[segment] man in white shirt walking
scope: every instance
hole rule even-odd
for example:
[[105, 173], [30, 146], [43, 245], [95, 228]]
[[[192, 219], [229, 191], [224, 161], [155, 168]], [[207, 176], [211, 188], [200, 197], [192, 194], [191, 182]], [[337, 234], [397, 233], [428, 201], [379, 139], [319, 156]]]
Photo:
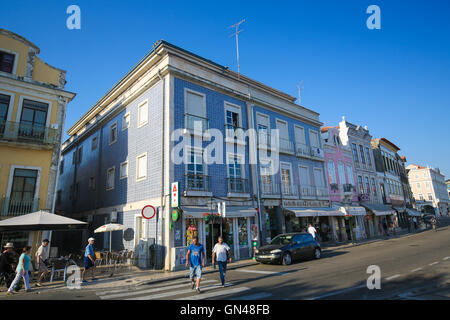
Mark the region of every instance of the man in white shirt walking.
[[312, 235], [315, 240], [317, 240], [316, 237], [317, 232], [315, 228], [311, 225], [313, 224], [309, 224], [308, 230], [308, 234], [309, 233]]
[[38, 280], [36, 284], [37, 287], [41, 287], [41, 282], [44, 277], [48, 272], [48, 269], [46, 265], [46, 261], [49, 257], [49, 240], [45, 238], [42, 242], [42, 244], [38, 249], [36, 253], [36, 266], [38, 270]]
[[227, 265], [227, 259], [231, 264], [231, 250], [229, 246], [225, 243], [223, 242], [223, 238], [219, 236], [218, 240], [218, 244], [217, 242], [213, 248], [212, 259], [213, 266], [216, 260], [219, 267], [220, 277], [222, 285], [222, 287], [225, 287], [225, 277]]

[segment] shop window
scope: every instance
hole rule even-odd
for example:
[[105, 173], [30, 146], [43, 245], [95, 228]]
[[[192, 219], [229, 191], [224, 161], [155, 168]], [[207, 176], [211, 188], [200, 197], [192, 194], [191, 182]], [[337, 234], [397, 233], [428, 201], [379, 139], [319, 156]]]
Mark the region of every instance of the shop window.
[[239, 246], [242, 247], [247, 247], [248, 245], [248, 235], [247, 218], [238, 218], [238, 222], [239, 240]]
[[195, 219], [186, 219], [185, 222], [185, 240], [186, 246], [188, 246], [193, 243], [193, 239], [195, 236], [199, 236], [199, 231], [198, 233], [199, 227], [199, 220]]

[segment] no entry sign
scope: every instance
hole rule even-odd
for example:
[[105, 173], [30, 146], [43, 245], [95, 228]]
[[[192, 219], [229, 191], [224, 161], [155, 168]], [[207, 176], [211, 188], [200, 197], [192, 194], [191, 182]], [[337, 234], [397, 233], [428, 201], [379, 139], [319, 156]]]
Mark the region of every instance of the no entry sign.
[[141, 213], [143, 218], [148, 219], [152, 219], [156, 214], [156, 209], [152, 205], [148, 205], [144, 207], [143, 208]]

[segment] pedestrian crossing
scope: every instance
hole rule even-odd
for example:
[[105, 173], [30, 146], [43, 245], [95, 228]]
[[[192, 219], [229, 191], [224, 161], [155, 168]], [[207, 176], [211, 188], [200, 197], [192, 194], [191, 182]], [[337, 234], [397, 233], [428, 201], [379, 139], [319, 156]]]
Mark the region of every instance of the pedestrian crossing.
[[173, 281], [169, 281], [162, 283], [152, 285], [138, 286], [140, 287], [132, 286], [96, 292], [96, 295], [102, 300], [155, 300], [159, 299], [172, 300], [198, 300], [223, 298], [235, 300], [254, 300], [268, 298], [273, 295], [266, 292], [254, 292], [251, 288], [244, 286], [235, 286], [231, 283], [226, 283], [226, 286], [223, 288], [218, 280], [210, 279], [202, 279], [200, 288], [201, 294], [191, 289], [191, 281], [188, 279], [180, 279]]

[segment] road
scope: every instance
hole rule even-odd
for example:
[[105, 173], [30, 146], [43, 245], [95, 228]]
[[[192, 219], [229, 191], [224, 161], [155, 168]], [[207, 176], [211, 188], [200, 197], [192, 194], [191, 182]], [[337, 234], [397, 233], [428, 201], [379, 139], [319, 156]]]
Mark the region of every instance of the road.
[[[2, 299], [73, 299], [128, 300], [184, 299], [257, 300], [272, 299], [287, 300], [308, 299], [312, 300], [329, 299], [450, 299], [450, 226], [439, 228], [438, 232], [428, 231], [402, 237], [346, 248], [324, 251], [322, 259], [298, 262], [288, 266], [258, 264], [253, 266], [230, 270], [227, 274], [227, 287], [221, 288], [218, 273], [206, 274], [203, 279], [201, 287], [202, 293], [198, 294], [191, 290], [188, 279], [171, 280], [154, 284], [146, 284], [138, 286], [127, 286], [106, 290], [95, 291], [86, 289], [74, 290], [65, 289], [38, 293], [19, 293], [12, 297], [2, 297]], [[368, 290], [366, 283], [369, 276], [366, 268], [371, 265], [379, 266], [381, 273], [381, 289]]]

